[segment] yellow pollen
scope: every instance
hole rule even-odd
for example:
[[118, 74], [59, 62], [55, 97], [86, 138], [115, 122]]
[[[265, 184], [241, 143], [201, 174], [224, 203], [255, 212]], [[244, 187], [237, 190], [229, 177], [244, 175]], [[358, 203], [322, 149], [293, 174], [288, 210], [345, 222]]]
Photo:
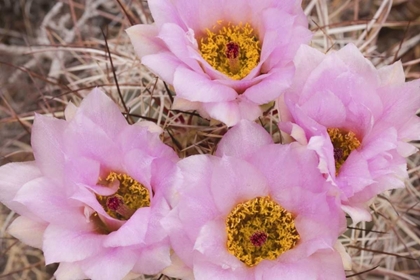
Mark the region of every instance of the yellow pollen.
[[328, 128], [327, 131], [330, 137], [334, 150], [334, 155], [336, 171], [336, 176], [339, 172], [339, 170], [349, 156], [352, 151], [358, 148], [361, 144], [357, 137], [355, 133], [351, 131], [348, 131], [336, 128]]
[[148, 189], [128, 175], [122, 173], [110, 172], [104, 182], [99, 178], [99, 184], [110, 185], [116, 180], [119, 180], [119, 187], [116, 193], [110, 196], [106, 196], [96, 195], [97, 199], [107, 213], [112, 217], [121, 220], [128, 220], [137, 209], [150, 206], [150, 195]]
[[283, 253], [293, 248], [300, 238], [295, 226], [292, 214], [283, 208], [269, 197], [258, 197], [239, 204], [231, 211], [226, 220], [227, 240], [227, 248], [229, 252], [250, 267], [254, 266], [264, 259], [270, 260], [274, 260]]
[[206, 29], [206, 34], [200, 41], [200, 49], [202, 57], [213, 67], [217, 70], [227, 75], [235, 80], [239, 80], [245, 77], [250, 73], [252, 69], [256, 67], [260, 59], [261, 48], [259, 40], [250, 24], [241, 24], [235, 25], [228, 23], [227, 25], [223, 25], [222, 21], [218, 21], [216, 25], [211, 29]]

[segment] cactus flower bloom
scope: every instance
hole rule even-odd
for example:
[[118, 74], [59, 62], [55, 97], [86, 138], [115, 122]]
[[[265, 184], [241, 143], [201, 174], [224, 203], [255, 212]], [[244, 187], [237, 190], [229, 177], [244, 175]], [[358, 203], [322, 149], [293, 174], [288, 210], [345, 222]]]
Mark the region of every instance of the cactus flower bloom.
[[403, 179], [408, 177], [406, 169], [406, 157], [415, 152], [416, 148], [407, 142], [420, 139], [420, 122], [416, 112], [420, 106], [420, 98], [419, 94], [420, 80], [406, 82], [401, 62], [397, 62], [392, 65], [377, 69], [360, 52], [354, 45], [350, 44], [340, 50], [326, 55], [310, 47], [302, 46], [295, 57], [296, 73], [292, 86], [279, 100], [279, 109], [281, 116], [280, 128], [302, 144], [307, 144], [309, 149], [315, 150], [319, 156], [319, 169], [340, 189], [343, 209], [350, 214], [354, 222], [372, 219], [368, 210], [368, 203], [376, 195], [388, 189], [404, 187]]
[[178, 0], [174, 1], [160, 0], [152, 0], [148, 2], [155, 23], [148, 25], [136, 25], [126, 29], [136, 52], [142, 63], [175, 89], [176, 97], [172, 108], [183, 110], [197, 110], [202, 116], [216, 119], [231, 127], [241, 119], [255, 120], [261, 113], [259, 105], [273, 101], [290, 85], [294, 70], [292, 60], [300, 44], [307, 43], [311, 37], [306, 18], [301, 7], [300, 1], [292, 0], [241, 1], [235, 0], [228, 1]]
[[[344, 269], [339, 253], [333, 248], [339, 236], [345, 228], [345, 218], [336, 197], [328, 194], [333, 186], [327, 182], [317, 167], [318, 159], [316, 153], [297, 143], [286, 145], [273, 144], [270, 135], [257, 124], [243, 120], [226, 134], [219, 144], [216, 156], [206, 155], [195, 155], [179, 161], [175, 187], [178, 198], [168, 216], [162, 220], [162, 224], [169, 234], [174, 253], [184, 262], [183, 268], [176, 271], [181, 274], [171, 276], [192, 278], [204, 280], [211, 279], [278, 279], [279, 275], [285, 279], [345, 279]], [[192, 272], [188, 276], [186, 267]]]
[[169, 241], [159, 223], [160, 219], [167, 214], [170, 208], [163, 195], [163, 190], [166, 186], [170, 172], [174, 170], [177, 157], [173, 150], [161, 142], [158, 133], [149, 131], [148, 126], [141, 122], [130, 126], [125, 120], [118, 107], [112, 100], [96, 88], [86, 97], [78, 108], [70, 103], [66, 110], [66, 121], [40, 115], [35, 117], [32, 133], [32, 144], [35, 161], [22, 163], [11, 163], [0, 167], [0, 201], [20, 215], [12, 224], [10, 228], [11, 234], [28, 244], [42, 249], [47, 263], [60, 263], [55, 275], [59, 279], [122, 279], [131, 272], [136, 273], [154, 274], [159, 272], [170, 264], [170, 252]]

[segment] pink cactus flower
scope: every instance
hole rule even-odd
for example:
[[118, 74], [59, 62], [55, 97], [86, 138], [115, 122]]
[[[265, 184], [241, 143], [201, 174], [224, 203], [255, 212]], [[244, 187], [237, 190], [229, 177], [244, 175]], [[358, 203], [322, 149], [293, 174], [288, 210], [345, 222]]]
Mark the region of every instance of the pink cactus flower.
[[169, 234], [173, 250], [184, 265], [177, 269], [168, 269], [166, 273], [173, 272], [172, 276], [203, 280], [212, 279], [279, 279], [279, 275], [285, 279], [303, 280], [312, 279], [345, 279], [344, 269], [340, 255], [334, 248], [337, 238], [345, 228], [345, 219], [336, 197], [328, 195], [333, 186], [327, 182], [317, 168], [318, 160], [316, 153], [297, 143], [286, 145], [273, 144], [270, 135], [260, 126], [243, 119], [226, 134], [219, 144], [216, 156], [206, 155], [191, 156], [180, 161], [175, 187], [178, 199], [168, 216], [162, 220], [162, 224]]
[[388, 189], [404, 187], [403, 179], [407, 177], [405, 158], [417, 150], [407, 142], [420, 138], [420, 122], [415, 112], [420, 106], [420, 80], [406, 83], [401, 61], [377, 70], [360, 52], [354, 45], [350, 44], [340, 50], [326, 55], [310, 47], [302, 46], [295, 57], [296, 73], [292, 86], [279, 100], [279, 109], [281, 116], [280, 128], [302, 144], [307, 144], [309, 149], [315, 150], [319, 156], [319, 168], [341, 191], [342, 208], [352, 217], [354, 222], [371, 219], [367, 204], [376, 195]]
[[42, 249], [47, 263], [60, 263], [55, 275], [59, 279], [122, 279], [131, 272], [135, 273], [156, 274], [170, 264], [170, 250], [168, 238], [158, 221], [169, 212], [169, 207], [164, 197], [163, 190], [167, 187], [169, 175], [175, 170], [175, 164], [178, 159], [172, 149], [162, 143], [151, 125], [149, 127], [143, 123], [128, 125], [116, 104], [100, 90], [95, 89], [84, 99], [79, 108], [71, 104], [66, 109], [66, 121], [39, 115], [35, 117], [32, 133], [32, 145], [35, 158], [34, 162], [8, 164], [0, 168], [0, 201], [20, 215], [10, 227], [11, 233], [25, 243]]
[[152, 25], [136, 25], [126, 30], [142, 63], [175, 88], [176, 96], [173, 108], [183, 110], [197, 110], [203, 117], [216, 119], [231, 127], [241, 119], [255, 120], [261, 113], [260, 105], [273, 101], [289, 86], [295, 69], [291, 62], [299, 45], [310, 41], [311, 33], [307, 27], [307, 20], [301, 8], [299, 0], [230, 1], [178, 0], [174, 1], [160, 0], [152, 0], [148, 2], [155, 21]]

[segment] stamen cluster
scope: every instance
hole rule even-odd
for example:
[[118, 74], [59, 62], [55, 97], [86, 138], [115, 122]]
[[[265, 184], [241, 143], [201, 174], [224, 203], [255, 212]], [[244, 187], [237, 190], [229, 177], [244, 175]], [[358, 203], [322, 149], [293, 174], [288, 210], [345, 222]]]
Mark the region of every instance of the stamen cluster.
[[[119, 185], [117, 192], [110, 196], [97, 195], [97, 199], [104, 209], [110, 216], [120, 220], [128, 220], [134, 213], [137, 209], [150, 206], [150, 195], [148, 189], [128, 175], [123, 173], [110, 172], [106, 178], [105, 185], [110, 185], [116, 181], [118, 181]], [[99, 183], [104, 183], [100, 179]]]
[[265, 259], [270, 260], [274, 260], [284, 252], [293, 248], [300, 238], [294, 224], [294, 220], [292, 214], [283, 208], [269, 197], [260, 197], [238, 204], [231, 212], [226, 219], [227, 241], [227, 245], [228, 251], [249, 266], [254, 266]]
[[341, 129], [335, 128], [328, 128], [327, 130], [329, 137], [330, 135], [331, 142], [334, 148], [334, 158], [336, 171], [337, 175], [341, 167], [349, 156], [352, 151], [358, 149], [361, 144], [354, 132], [350, 131], [346, 131]]
[[239, 80], [247, 76], [257, 65], [260, 58], [261, 48], [261, 44], [253, 29], [249, 23], [234, 25], [230, 23], [226, 25], [220, 22], [211, 29], [206, 29], [206, 35], [201, 38], [200, 43], [200, 51], [203, 58], [212, 66], [217, 70], [227, 75], [235, 80]]

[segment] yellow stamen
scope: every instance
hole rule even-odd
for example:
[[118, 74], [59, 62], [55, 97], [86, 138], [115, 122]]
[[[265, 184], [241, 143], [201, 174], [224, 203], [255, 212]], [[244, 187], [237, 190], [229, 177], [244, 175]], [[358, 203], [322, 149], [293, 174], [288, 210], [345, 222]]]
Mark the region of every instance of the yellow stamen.
[[357, 137], [355, 133], [351, 131], [348, 131], [336, 128], [328, 128], [327, 131], [330, 137], [334, 150], [334, 155], [336, 171], [336, 176], [339, 172], [339, 170], [349, 156], [352, 151], [358, 148], [361, 144]]
[[99, 180], [99, 184], [110, 185], [117, 179], [119, 182], [119, 187], [117, 192], [110, 196], [106, 196], [96, 195], [97, 199], [104, 209], [110, 216], [120, 220], [128, 220], [138, 208], [150, 206], [150, 195], [148, 189], [128, 175], [122, 173], [110, 172], [105, 181]]
[[283, 208], [269, 197], [258, 197], [239, 204], [231, 211], [226, 220], [227, 240], [227, 247], [229, 252], [250, 267], [256, 265], [261, 261], [265, 259], [270, 260], [274, 260], [283, 253], [293, 248], [300, 238], [294, 224], [294, 219], [291, 213]]
[[216, 25], [211, 29], [206, 29], [206, 35], [200, 41], [200, 49], [202, 57], [213, 67], [217, 70], [227, 75], [235, 80], [240, 80], [249, 74], [252, 69], [256, 67], [260, 59], [261, 45], [252, 27], [248, 23], [235, 25], [229, 23], [226, 25], [222, 25], [222, 21], [218, 21]]

